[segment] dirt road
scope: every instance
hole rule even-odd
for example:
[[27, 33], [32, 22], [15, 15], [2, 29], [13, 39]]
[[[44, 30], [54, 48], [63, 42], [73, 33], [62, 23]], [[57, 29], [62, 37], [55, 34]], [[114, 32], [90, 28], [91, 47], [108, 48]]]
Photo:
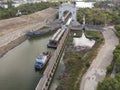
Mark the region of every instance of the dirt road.
[[105, 27], [103, 33], [102, 31], [105, 41], [105, 43], [102, 47], [98, 53], [97, 57], [94, 59], [90, 67], [84, 76], [83, 76], [80, 87], [80, 90], [96, 90], [97, 85], [99, 81], [100, 81], [105, 77], [106, 73], [106, 68], [111, 62], [113, 58], [113, 54], [112, 53], [115, 48], [115, 47], [119, 42], [118, 38], [116, 36], [112, 30], [111, 28], [113, 27]]

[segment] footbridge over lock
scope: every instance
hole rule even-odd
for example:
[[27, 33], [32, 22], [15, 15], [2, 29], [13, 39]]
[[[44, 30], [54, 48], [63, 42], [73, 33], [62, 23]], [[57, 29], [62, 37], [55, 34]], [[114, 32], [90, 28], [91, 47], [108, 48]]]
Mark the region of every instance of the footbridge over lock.
[[[69, 27], [69, 25], [72, 21], [76, 21], [76, 10], [75, 3], [69, 4], [71, 3], [64, 3], [66, 4], [61, 4], [59, 7], [59, 19], [65, 21], [65, 24], [61, 26], [61, 28], [59, 29], [65, 30], [65, 31], [61, 38], [57, 47], [57, 48], [53, 54], [53, 55], [49, 61], [47, 66], [43, 74], [43, 75], [40, 80], [35, 90], [48, 90], [49, 86], [51, 82], [55, 72], [60, 59], [62, 54], [63, 49], [64, 51], [65, 42], [66, 42], [69, 31], [70, 31], [68, 25]], [[66, 11], [68, 11], [68, 14], [66, 14], [65, 18], [63, 14], [65, 11]], [[64, 19], [62, 18], [64, 17]], [[65, 29], [64, 27], [65, 25]], [[67, 18], [69, 19], [66, 19]]]
[[59, 20], [65, 21], [64, 12], [68, 11], [69, 12], [71, 13], [72, 21], [77, 21], [76, 17], [77, 13], [76, 15], [77, 10], [75, 2], [73, 3], [61, 3], [59, 6]]

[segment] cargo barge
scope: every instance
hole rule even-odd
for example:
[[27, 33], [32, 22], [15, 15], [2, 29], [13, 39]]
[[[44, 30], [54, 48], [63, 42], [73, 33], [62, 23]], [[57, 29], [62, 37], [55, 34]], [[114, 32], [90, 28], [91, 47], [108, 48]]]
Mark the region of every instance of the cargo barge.
[[65, 27], [63, 28], [59, 28], [56, 32], [50, 40], [49, 38], [49, 43], [47, 45], [48, 48], [52, 48], [56, 49], [62, 36], [63, 36], [66, 29]]
[[31, 37], [29, 38], [39, 37], [46, 34], [54, 32], [60, 28], [61, 27], [57, 27], [53, 29], [44, 30], [40, 31], [30, 31], [26, 33], [26, 36]]

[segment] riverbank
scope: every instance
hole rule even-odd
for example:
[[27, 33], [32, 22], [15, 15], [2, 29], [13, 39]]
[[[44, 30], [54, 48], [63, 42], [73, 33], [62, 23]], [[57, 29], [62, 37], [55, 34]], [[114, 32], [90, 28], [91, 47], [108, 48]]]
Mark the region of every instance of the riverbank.
[[[57, 10], [55, 9], [50, 8], [43, 10], [33, 14], [19, 17], [15, 18], [13, 18], [6, 20], [8, 19], [4, 20], [0, 20], [0, 30], [1, 28], [0, 35], [0, 57], [1, 57], [10, 50], [17, 46], [23, 42], [27, 39], [26, 35], [26, 31], [27, 32], [32, 30], [33, 31], [41, 30], [44, 27], [46, 26], [46, 19], [51, 20], [51, 21], [55, 20], [57, 12]], [[53, 28], [54, 27], [49, 25], [49, 28]], [[28, 23], [27, 18], [29, 18], [29, 22]], [[36, 17], [36, 15], [38, 15], [39, 13], [39, 16]], [[31, 23], [28, 25], [26, 24]], [[42, 17], [40, 16], [43, 15]], [[26, 22], [25, 20], [26, 17]], [[45, 17], [44, 15], [45, 13]], [[46, 15], [47, 13], [47, 17]], [[38, 17], [38, 21], [37, 19]], [[42, 19], [39, 19], [40, 18]], [[21, 19], [23, 20], [20, 20]], [[17, 24], [18, 23], [20, 24]]]
[[22, 36], [12, 41], [6, 45], [5, 45], [1, 47], [0, 48], [0, 58], [4, 55], [10, 50], [19, 45], [27, 39], [28, 38], [24, 35], [25, 36]]
[[[92, 49], [88, 48], [83, 49], [85, 50], [79, 49], [73, 50], [73, 40], [74, 32], [73, 32], [71, 33], [70, 33], [66, 46], [67, 46], [65, 51], [65, 55], [63, 59], [65, 66], [65, 70], [62, 75], [61, 75], [59, 79], [60, 79], [60, 84], [57, 88], [57, 90], [79, 90], [80, 84], [81, 79], [83, 75], [86, 71], [90, 65], [92, 61], [95, 57], [97, 54], [97, 52], [103, 42], [103, 37], [101, 33], [100, 32], [92, 31], [86, 31], [86, 35], [89, 35], [87, 36], [97, 41], [96, 42], [96, 43]], [[75, 33], [77, 34], [77, 37], [81, 35], [81, 32], [80, 31], [76, 31]]]

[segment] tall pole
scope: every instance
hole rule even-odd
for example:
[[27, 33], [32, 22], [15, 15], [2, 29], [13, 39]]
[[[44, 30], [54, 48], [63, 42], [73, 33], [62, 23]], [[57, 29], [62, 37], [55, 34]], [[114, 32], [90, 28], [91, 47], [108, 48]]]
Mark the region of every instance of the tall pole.
[[85, 32], [85, 22], [86, 24], [85, 19], [85, 14], [83, 17], [83, 22], [82, 31]]
[[85, 21], [85, 14], [83, 17], [83, 25], [84, 27], [86, 22]]

